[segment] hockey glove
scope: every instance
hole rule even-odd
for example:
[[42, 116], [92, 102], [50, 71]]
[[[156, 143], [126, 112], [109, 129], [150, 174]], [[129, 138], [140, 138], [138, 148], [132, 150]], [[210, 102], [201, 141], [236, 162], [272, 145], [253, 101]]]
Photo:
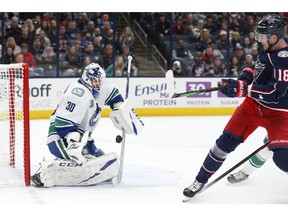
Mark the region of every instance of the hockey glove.
[[244, 80], [249, 84], [251, 84], [254, 78], [255, 73], [256, 75], [255, 71], [256, 71], [254, 67], [244, 67], [240, 75], [239, 74], [238, 80]]
[[227, 86], [228, 84], [227, 88], [222, 89], [221, 92], [227, 96], [228, 97], [245, 97], [247, 94], [247, 84], [245, 80], [236, 80], [229, 78], [231, 79], [222, 79], [220, 83], [218, 85], [219, 87], [226, 84]]

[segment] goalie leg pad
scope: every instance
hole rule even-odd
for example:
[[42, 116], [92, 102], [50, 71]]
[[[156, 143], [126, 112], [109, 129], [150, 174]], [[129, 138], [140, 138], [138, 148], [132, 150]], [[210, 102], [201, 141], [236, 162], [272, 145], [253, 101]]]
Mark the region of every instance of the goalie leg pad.
[[60, 159], [49, 161], [45, 161], [41, 163], [41, 171], [40, 175], [41, 181], [44, 185], [44, 187], [63, 186], [89, 186], [97, 184], [113, 178], [118, 175], [118, 162], [116, 153], [111, 153], [86, 161], [88, 162], [79, 164], [73, 161]]

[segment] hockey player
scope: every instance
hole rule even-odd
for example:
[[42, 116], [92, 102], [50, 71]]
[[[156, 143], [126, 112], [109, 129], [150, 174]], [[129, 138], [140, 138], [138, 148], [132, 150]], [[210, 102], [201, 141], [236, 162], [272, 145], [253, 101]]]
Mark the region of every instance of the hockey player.
[[[118, 163], [116, 153], [105, 154], [95, 146], [95, 142], [91, 135], [93, 131], [98, 124], [101, 116], [104, 105], [110, 106], [114, 113], [118, 113], [120, 108], [123, 104], [124, 100], [118, 89], [110, 85], [105, 78], [105, 71], [97, 63], [90, 63], [85, 69], [80, 79], [70, 84], [66, 89], [56, 109], [50, 118], [50, 124], [47, 141], [50, 152], [58, 159], [50, 161], [45, 161], [41, 163], [40, 172], [32, 176], [32, 183], [37, 187], [50, 187], [59, 185], [63, 186], [67, 185], [71, 186], [78, 185], [93, 185], [114, 178], [118, 173]], [[130, 119], [122, 119], [123, 124], [120, 126], [126, 131], [130, 131], [132, 127], [128, 124], [124, 124]], [[116, 115], [120, 118], [125, 115]]]
[[[263, 166], [266, 161], [271, 158], [272, 158], [273, 154], [272, 151], [270, 151], [268, 147], [265, 147], [265, 148], [261, 150], [250, 158], [249, 161], [246, 162], [242, 168], [242, 169], [237, 172], [230, 174], [227, 178], [228, 181], [233, 184], [236, 183], [241, 182], [247, 179], [250, 175]], [[267, 135], [264, 139], [264, 144], [268, 142], [269, 142], [268, 137]], [[288, 45], [288, 39], [286, 36], [284, 39], [287, 45]]]
[[256, 27], [256, 39], [262, 46], [260, 51], [254, 68], [244, 68], [237, 80], [231, 79], [223, 79], [219, 85], [228, 84], [228, 87], [220, 91], [229, 97], [245, 97], [244, 101], [236, 110], [225, 127], [223, 132], [217, 140], [215, 145], [211, 148], [203, 163], [198, 173], [194, 182], [188, 187], [184, 189], [183, 194], [187, 197], [192, 197], [200, 191], [208, 181], [208, 180], [221, 166], [229, 153], [235, 150], [238, 145], [246, 140], [248, 136], [260, 126], [267, 130], [269, 139], [269, 148], [273, 153], [273, 160], [277, 167], [288, 174], [288, 92], [288, 47], [283, 37], [286, 33], [286, 23], [282, 17], [273, 14], [266, 16], [260, 20]]

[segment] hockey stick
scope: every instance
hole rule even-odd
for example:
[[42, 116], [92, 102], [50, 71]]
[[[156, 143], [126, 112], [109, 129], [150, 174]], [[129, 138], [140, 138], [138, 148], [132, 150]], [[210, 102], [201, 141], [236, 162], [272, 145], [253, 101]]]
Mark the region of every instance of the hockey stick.
[[[122, 127], [122, 136], [121, 147], [121, 151], [119, 161], [119, 169], [117, 177], [116, 182], [113, 182], [114, 186], [115, 185], [120, 183], [122, 179], [123, 169], [124, 158], [125, 146], [126, 134], [124, 129]], [[132, 56], [128, 56], [128, 64], [127, 75], [126, 86], [125, 101], [128, 98], [129, 94], [129, 88], [130, 76], [131, 68]]]
[[[268, 146], [269, 142], [265, 143], [265, 144], [261, 146], [246, 157], [235, 165], [221, 175], [211, 182], [203, 187], [198, 193], [202, 193], [203, 192], [212, 186], [220, 180], [226, 176], [231, 172], [240, 166], [248, 160], [254, 155], [267, 146]], [[191, 199], [192, 198], [188, 198], [188, 199], [182, 201], [185, 202]]]
[[202, 89], [193, 91], [184, 92], [180, 93], [176, 93], [175, 90], [174, 79], [173, 72], [172, 70], [168, 70], [165, 75], [166, 80], [167, 84], [167, 87], [169, 94], [170, 97], [173, 98], [183, 97], [197, 95], [203, 93], [211, 92], [216, 91], [223, 89], [227, 87], [227, 85], [223, 85], [218, 87], [214, 87], [206, 89]]

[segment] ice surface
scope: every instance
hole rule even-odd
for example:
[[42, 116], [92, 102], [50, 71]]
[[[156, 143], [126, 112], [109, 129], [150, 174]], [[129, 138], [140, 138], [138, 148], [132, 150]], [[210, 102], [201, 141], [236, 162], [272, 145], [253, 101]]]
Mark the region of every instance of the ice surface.
[[[287, 209], [288, 199], [288, 175], [279, 170], [274, 164], [272, 160], [268, 161], [262, 168], [249, 177], [247, 181], [234, 185], [229, 184], [225, 177], [206, 191], [196, 196], [189, 203], [182, 203], [182, 190], [193, 182], [206, 155], [222, 131], [229, 117], [225, 116], [200, 116], [198, 117], [144, 117], [145, 128], [139, 136], [127, 135], [125, 153], [123, 177], [122, 182], [116, 187], [107, 184], [90, 187], [73, 188], [69, 187], [40, 188], [28, 187], [0, 187], [0, 205], [10, 209], [17, 205], [25, 207], [27, 211], [36, 215], [50, 214], [65, 214], [69, 212], [84, 215], [154, 215], [181, 214], [198, 215], [218, 214], [225, 215], [250, 215], [252, 211], [260, 211], [262, 215], [270, 215], [275, 213], [276, 209]], [[31, 154], [32, 174], [34, 174], [43, 158], [47, 159], [52, 158], [46, 146], [46, 137], [49, 123], [47, 118], [43, 120], [31, 120]], [[223, 165], [210, 180], [212, 180], [236, 164], [260, 146], [266, 133], [264, 129], [258, 128], [248, 139], [229, 155]], [[121, 132], [114, 128], [109, 118], [102, 118], [97, 128], [93, 134], [97, 146], [106, 152], [114, 151], [119, 153], [121, 145], [115, 142], [115, 137]], [[23, 208], [14, 208], [22, 212]]]

